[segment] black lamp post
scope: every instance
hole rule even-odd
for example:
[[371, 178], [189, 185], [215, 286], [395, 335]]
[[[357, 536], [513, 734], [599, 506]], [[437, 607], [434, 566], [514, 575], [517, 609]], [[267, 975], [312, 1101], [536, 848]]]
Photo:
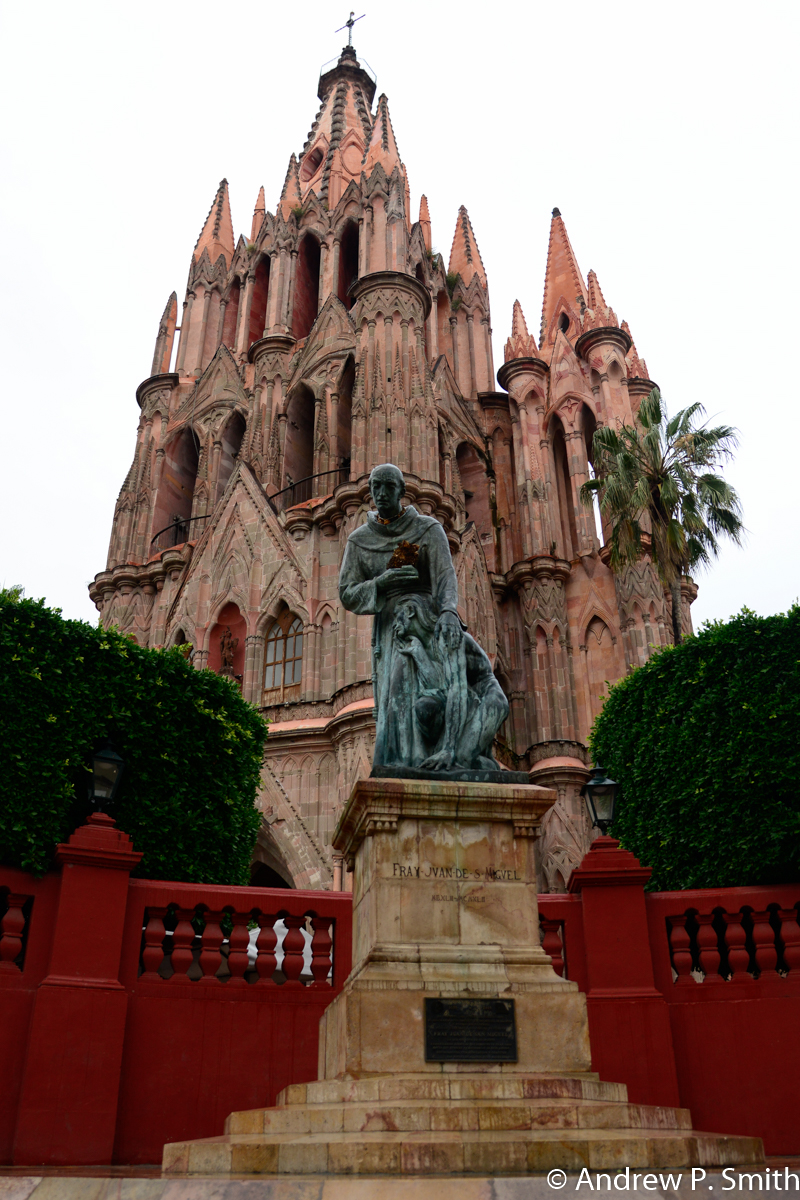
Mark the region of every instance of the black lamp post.
[[605, 835], [609, 827], [613, 824], [615, 812], [615, 803], [620, 786], [613, 780], [606, 776], [604, 769], [596, 766], [592, 769], [590, 779], [586, 782], [581, 790], [581, 795], [585, 796], [588, 811], [592, 826], [600, 829], [601, 834]]
[[124, 769], [124, 761], [115, 751], [110, 741], [105, 739], [93, 754], [92, 765], [92, 782], [90, 798], [95, 811], [101, 811], [113, 805]]

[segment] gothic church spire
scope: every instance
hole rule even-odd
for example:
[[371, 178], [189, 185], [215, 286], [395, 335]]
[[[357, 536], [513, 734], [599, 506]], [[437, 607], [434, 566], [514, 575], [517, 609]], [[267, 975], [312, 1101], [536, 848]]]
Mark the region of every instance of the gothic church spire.
[[580, 325], [582, 305], [579, 298], [585, 302], [587, 291], [559, 209], [553, 208], [545, 278], [540, 344], [553, 343], [559, 324], [575, 335]]
[[194, 249], [194, 258], [198, 262], [204, 250], [207, 250], [211, 263], [215, 264], [221, 253], [224, 257], [229, 267], [233, 257], [235, 245], [231, 214], [227, 179], [223, 179], [220, 183], [207, 218]]
[[452, 274], [460, 274], [463, 286], [467, 287], [476, 273], [482, 284], [487, 285], [486, 273], [482, 261], [466, 207], [462, 205], [459, 210], [451, 251], [448, 271]]

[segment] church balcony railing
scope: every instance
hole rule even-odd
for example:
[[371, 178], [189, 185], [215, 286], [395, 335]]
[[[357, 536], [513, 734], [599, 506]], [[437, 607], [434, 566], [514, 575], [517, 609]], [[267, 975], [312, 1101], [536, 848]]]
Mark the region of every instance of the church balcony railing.
[[[340, 484], [349, 480], [350, 472], [349, 459], [338, 468], [306, 477], [290, 485], [268, 498], [271, 505], [277, 514], [316, 497], [328, 495]], [[317, 484], [321, 480], [327, 480], [326, 484]]]
[[192, 528], [197, 523], [206, 521], [210, 518], [211, 514], [184, 519], [175, 518], [165, 527], [156, 533], [151, 540], [151, 554], [160, 551], [166, 550], [182, 544], [194, 537], [198, 537], [203, 531], [202, 524]]

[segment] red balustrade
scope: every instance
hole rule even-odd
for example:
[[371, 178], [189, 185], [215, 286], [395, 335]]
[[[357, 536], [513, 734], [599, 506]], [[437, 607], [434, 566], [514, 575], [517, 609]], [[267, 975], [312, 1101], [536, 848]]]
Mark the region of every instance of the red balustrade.
[[[40, 880], [0, 867], [0, 1161], [25, 1163], [158, 1162], [163, 1142], [217, 1134], [230, 1111], [269, 1105], [284, 1085], [317, 1078], [318, 1018], [343, 985], [351, 965], [352, 903], [350, 894], [212, 886], [128, 879], [136, 857], [124, 835], [99, 815], [59, 850], [60, 869]], [[763, 1137], [772, 1154], [800, 1154], [794, 1091], [800, 1067], [800, 885], [644, 893], [648, 872], [613, 841], [599, 838], [573, 877], [570, 894], [539, 896], [541, 941], [557, 973], [586, 993], [594, 1066], [604, 1078], [626, 1083], [633, 1102], [681, 1103], [692, 1110], [695, 1128]]]

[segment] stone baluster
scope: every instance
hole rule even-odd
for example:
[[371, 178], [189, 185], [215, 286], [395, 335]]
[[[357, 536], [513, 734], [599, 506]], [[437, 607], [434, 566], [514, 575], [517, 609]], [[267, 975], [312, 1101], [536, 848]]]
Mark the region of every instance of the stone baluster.
[[195, 936], [195, 932], [191, 923], [195, 915], [194, 909], [184, 909], [178, 908], [175, 913], [177, 921], [172, 938], [172, 949], [170, 960], [174, 975], [179, 976], [185, 976], [192, 965], [194, 960], [192, 949]]
[[750, 957], [746, 945], [746, 932], [742, 924], [742, 916], [740, 912], [724, 914], [725, 926], [725, 939], [728, 951], [728, 965], [734, 982], [749, 982], [748, 970]]
[[775, 940], [775, 934], [770, 921], [771, 915], [770, 911], [752, 913], [756, 962], [759, 973], [776, 971], [778, 955]]
[[7, 973], [18, 973], [21, 969], [16, 962], [22, 951], [24, 930], [26, 922], [23, 908], [29, 897], [13, 893], [9, 893], [7, 897], [7, 910], [0, 921], [0, 972]]
[[167, 908], [149, 908], [148, 917], [144, 932], [144, 946], [142, 953], [143, 977], [154, 978], [159, 976], [160, 968], [164, 960], [164, 947], [165, 931], [164, 918], [167, 913]]
[[687, 916], [685, 914], [668, 918], [670, 954], [673, 967], [677, 974], [676, 985], [687, 985], [692, 983], [692, 963], [691, 940], [687, 927]]
[[201, 940], [201, 951], [199, 959], [200, 966], [203, 973], [203, 982], [209, 982], [215, 980], [222, 963], [221, 947], [224, 939], [221, 923], [223, 916], [222, 912], [207, 911], [205, 915], [205, 925]]
[[249, 935], [248, 924], [251, 920], [250, 913], [232, 913], [233, 928], [230, 935], [229, 942], [228, 967], [230, 972], [229, 986], [245, 986], [244, 976], [249, 966]]
[[258, 919], [260, 930], [256, 943], [258, 955], [256, 965], [260, 985], [277, 986], [273, 977], [277, 968], [276, 948], [278, 937], [274, 928], [275, 917], [271, 915], [261, 914]]
[[545, 918], [540, 915], [541, 940], [543, 950], [550, 956], [555, 973], [561, 977], [565, 977], [565, 964], [563, 956], [563, 947], [562, 922]]
[[781, 909], [778, 914], [781, 922], [780, 934], [783, 945], [783, 956], [788, 972], [795, 972], [800, 970], [800, 927], [797, 910], [793, 908], [788, 910]]
[[305, 945], [305, 941], [302, 931], [305, 926], [305, 917], [301, 916], [285, 915], [283, 919], [286, 926], [286, 932], [283, 943], [283, 960], [282, 969], [286, 979], [285, 987], [301, 987], [300, 978], [303, 968], [303, 952]]
[[333, 944], [330, 929], [333, 923], [333, 918], [314, 916], [311, 923], [313, 928], [311, 972], [314, 978], [314, 987], [330, 987], [328, 977], [332, 964], [331, 951]]
[[698, 942], [700, 967], [708, 981], [719, 977], [720, 956], [718, 948], [717, 933], [713, 926], [714, 914], [698, 914], [696, 919], [698, 923], [697, 942]]

